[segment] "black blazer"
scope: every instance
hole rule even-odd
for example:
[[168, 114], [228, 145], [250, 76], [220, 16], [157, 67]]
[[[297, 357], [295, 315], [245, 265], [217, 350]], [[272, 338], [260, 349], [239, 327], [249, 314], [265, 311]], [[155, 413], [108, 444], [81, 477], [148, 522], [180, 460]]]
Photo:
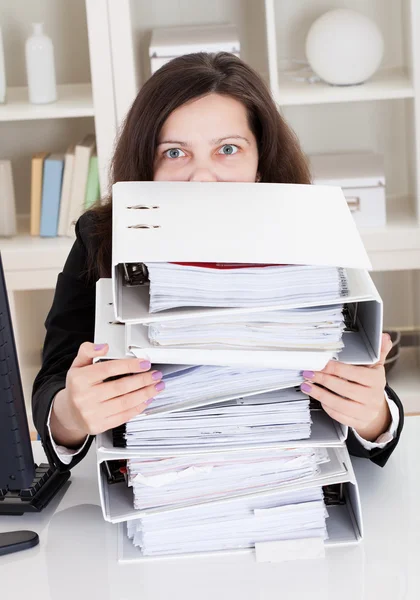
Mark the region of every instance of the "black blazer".
[[[93, 212], [88, 212], [81, 216], [76, 224], [76, 239], [62, 271], [58, 276], [53, 303], [45, 321], [46, 335], [43, 350], [42, 366], [34, 381], [32, 395], [32, 406], [34, 423], [41, 437], [43, 445], [50, 462], [63, 470], [73, 467], [85, 456], [93, 439], [92, 435], [83, 451], [74, 458], [69, 466], [62, 464], [53, 450], [48, 433], [47, 420], [52, 400], [56, 393], [65, 387], [66, 375], [82, 343], [86, 341], [94, 342], [95, 304], [95, 282], [100, 275], [87, 279], [87, 261], [88, 251], [94, 251], [90, 234], [94, 217]], [[380, 466], [384, 466], [397, 444], [403, 427], [404, 415], [401, 402], [393, 390], [386, 386], [387, 395], [398, 405], [400, 417], [399, 427], [395, 438], [383, 449], [366, 450], [357, 440], [350, 428], [347, 442], [348, 449], [351, 455], [368, 458]]]

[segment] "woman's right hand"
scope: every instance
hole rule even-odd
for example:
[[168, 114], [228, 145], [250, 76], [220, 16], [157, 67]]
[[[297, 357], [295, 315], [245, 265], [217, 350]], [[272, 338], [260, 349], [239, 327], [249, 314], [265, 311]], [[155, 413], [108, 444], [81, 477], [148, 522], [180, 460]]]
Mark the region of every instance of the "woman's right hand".
[[[87, 435], [95, 435], [125, 423], [143, 411], [156, 395], [164, 389], [165, 385], [162, 381], [162, 373], [158, 371], [150, 371], [150, 362], [135, 358], [116, 359], [93, 363], [93, 358], [105, 356], [108, 351], [108, 345], [104, 344], [98, 351], [93, 344], [85, 341], [81, 346], [67, 374], [66, 387], [55, 395], [51, 414], [50, 427], [55, 443], [68, 447], [76, 447], [82, 444]], [[108, 381], [105, 379], [130, 373], [131, 376]]]

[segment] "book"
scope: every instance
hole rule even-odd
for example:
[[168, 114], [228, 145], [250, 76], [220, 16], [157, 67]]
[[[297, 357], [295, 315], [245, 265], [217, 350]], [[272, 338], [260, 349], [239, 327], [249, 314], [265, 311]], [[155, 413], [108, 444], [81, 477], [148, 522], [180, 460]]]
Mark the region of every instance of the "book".
[[74, 225], [77, 220], [84, 210], [84, 206], [88, 176], [90, 159], [95, 149], [95, 134], [88, 134], [84, 139], [75, 146], [75, 151], [73, 173], [71, 187], [69, 207], [69, 215], [67, 233], [68, 236], [72, 237], [74, 233]]
[[98, 172], [98, 158], [96, 152], [90, 157], [89, 168], [87, 181], [85, 199], [85, 209], [89, 208], [99, 199], [100, 195], [99, 170]]
[[0, 236], [4, 236], [7, 237], [16, 235], [17, 231], [17, 225], [15, 199], [13, 177], [11, 161], [9, 160], [0, 160]]
[[64, 165], [64, 154], [51, 154], [44, 160], [43, 174], [42, 197], [40, 228], [40, 233], [41, 237], [55, 237], [57, 236], [62, 184]]
[[49, 153], [45, 152], [39, 152], [32, 155], [31, 168], [31, 185], [30, 218], [30, 234], [33, 236], [40, 236], [40, 226], [41, 212], [42, 192], [43, 166], [45, 160]]
[[65, 154], [63, 179], [60, 206], [60, 210], [58, 230], [58, 236], [66, 236], [68, 229], [69, 209], [71, 188], [73, 173], [74, 161], [75, 145], [71, 144], [67, 149]]

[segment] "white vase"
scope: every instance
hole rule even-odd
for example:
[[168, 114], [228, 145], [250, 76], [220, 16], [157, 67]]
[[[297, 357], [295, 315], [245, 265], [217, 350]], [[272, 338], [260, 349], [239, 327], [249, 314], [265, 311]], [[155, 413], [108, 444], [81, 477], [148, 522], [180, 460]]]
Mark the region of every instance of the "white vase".
[[31, 26], [33, 26], [33, 34], [26, 40], [25, 47], [25, 54], [29, 97], [29, 101], [34, 104], [41, 104], [53, 102], [57, 100], [56, 80], [55, 74], [54, 53], [53, 45], [51, 39], [43, 33], [43, 23], [36, 23]]
[[0, 160], [0, 237], [6, 237], [15, 236], [17, 232], [17, 225], [15, 197], [11, 161], [9, 160]]
[[323, 14], [312, 24], [306, 39], [306, 56], [313, 71], [324, 81], [332, 85], [355, 85], [364, 83], [374, 74], [381, 64], [384, 50], [384, 43], [382, 34], [375, 22], [363, 14], [349, 9], [334, 9]]
[[4, 103], [6, 100], [6, 82], [5, 71], [4, 54], [2, 36], [1, 27], [0, 30], [0, 103]]

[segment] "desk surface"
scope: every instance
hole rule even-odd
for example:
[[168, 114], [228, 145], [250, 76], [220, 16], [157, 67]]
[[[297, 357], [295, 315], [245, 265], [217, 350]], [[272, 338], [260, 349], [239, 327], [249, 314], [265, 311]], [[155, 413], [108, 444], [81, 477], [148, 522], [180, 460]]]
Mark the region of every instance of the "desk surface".
[[[365, 540], [358, 546], [327, 549], [325, 559], [300, 561], [277, 564], [257, 564], [251, 555], [233, 555], [215, 558], [169, 559], [130, 565], [117, 565], [117, 527], [103, 521], [97, 487], [94, 450], [74, 469], [68, 489], [41, 514], [16, 517], [0, 517], [0, 530], [29, 529], [37, 531], [40, 537], [39, 547], [0, 558], [0, 595], [9, 599], [76, 600], [92, 599], [105, 600], [225, 599], [234, 600], [306, 599], [315, 600], [417, 600], [420, 596], [420, 416], [406, 419], [406, 425], [399, 445], [384, 470], [363, 459], [353, 459], [360, 488], [365, 531]], [[40, 443], [34, 443], [37, 461], [41, 459]]]

